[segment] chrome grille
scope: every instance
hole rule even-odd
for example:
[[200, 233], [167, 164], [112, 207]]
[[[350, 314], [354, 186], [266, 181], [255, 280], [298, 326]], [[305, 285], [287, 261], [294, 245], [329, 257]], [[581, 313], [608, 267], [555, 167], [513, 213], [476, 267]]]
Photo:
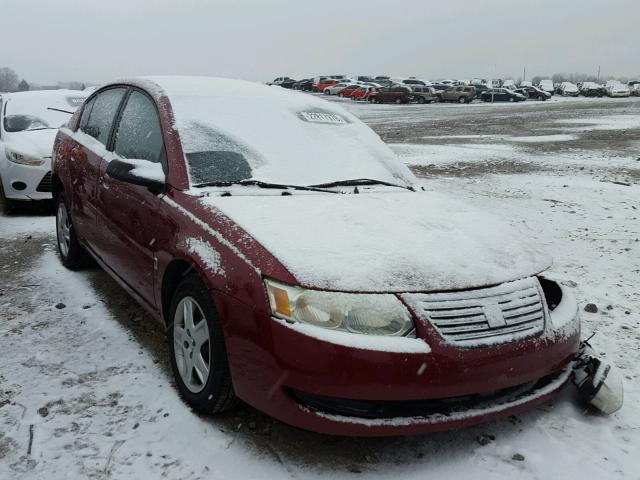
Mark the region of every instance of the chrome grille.
[[536, 278], [529, 278], [489, 288], [459, 292], [424, 294], [404, 294], [403, 298], [419, 318], [432, 324], [447, 342], [462, 346], [479, 346], [513, 341], [539, 334], [544, 330], [546, 311], [540, 285]]
[[52, 176], [51, 172], [47, 172], [47, 173], [42, 179], [38, 185], [36, 189], [37, 192], [52, 192]]

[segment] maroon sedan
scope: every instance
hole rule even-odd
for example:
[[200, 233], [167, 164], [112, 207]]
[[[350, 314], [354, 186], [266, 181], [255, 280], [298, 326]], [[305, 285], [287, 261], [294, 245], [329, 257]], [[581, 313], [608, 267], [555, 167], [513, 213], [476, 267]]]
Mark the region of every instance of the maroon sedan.
[[92, 258], [167, 328], [170, 359], [181, 396], [195, 410], [214, 414], [232, 407], [238, 398], [283, 421], [302, 428], [331, 434], [370, 436], [423, 433], [469, 425], [509, 415], [545, 401], [565, 385], [578, 344], [580, 327], [576, 302], [567, 291], [543, 275], [552, 260], [494, 218], [440, 194], [419, 187], [411, 173], [367, 126], [338, 106], [316, 98], [246, 82], [221, 79], [178, 77], [149, 77], [113, 83], [95, 91], [57, 136], [54, 151], [53, 185], [57, 208], [58, 251], [64, 265], [75, 270]]

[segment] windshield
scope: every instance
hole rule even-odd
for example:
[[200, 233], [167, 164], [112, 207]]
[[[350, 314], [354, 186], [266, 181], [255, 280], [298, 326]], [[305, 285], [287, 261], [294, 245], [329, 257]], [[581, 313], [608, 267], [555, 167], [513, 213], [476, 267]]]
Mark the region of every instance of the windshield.
[[29, 92], [14, 94], [8, 97], [4, 114], [3, 127], [6, 132], [17, 132], [51, 128], [56, 129], [65, 124], [73, 113], [82, 103], [86, 97], [79, 92], [67, 91], [55, 91], [51, 92]]
[[[294, 92], [282, 92], [246, 82], [205, 79], [192, 81], [204, 83], [198, 85], [194, 94], [171, 93], [172, 85], [163, 79], [162, 85], [168, 93], [189, 171], [191, 185], [252, 180], [280, 184], [308, 186], [346, 180], [367, 178], [395, 184], [413, 184], [413, 176], [381, 139], [359, 120], [339, 107], [327, 102]], [[214, 92], [206, 81], [215, 82]]]

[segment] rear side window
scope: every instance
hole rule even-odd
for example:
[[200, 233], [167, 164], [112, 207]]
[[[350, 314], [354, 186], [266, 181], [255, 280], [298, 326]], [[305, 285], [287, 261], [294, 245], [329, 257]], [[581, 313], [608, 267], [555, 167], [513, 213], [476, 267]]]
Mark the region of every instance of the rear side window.
[[[99, 94], [86, 106], [81, 119], [81, 130], [99, 141], [105, 145], [107, 144], [111, 128], [122, 99], [126, 91], [126, 88], [112, 88]], [[84, 118], [84, 113], [89, 110], [87, 119]]]
[[121, 117], [115, 134], [114, 151], [123, 158], [147, 160], [153, 162], [160, 162], [164, 154], [164, 145], [161, 127], [157, 112], [153, 101], [144, 94], [138, 91], [133, 91], [129, 97]]

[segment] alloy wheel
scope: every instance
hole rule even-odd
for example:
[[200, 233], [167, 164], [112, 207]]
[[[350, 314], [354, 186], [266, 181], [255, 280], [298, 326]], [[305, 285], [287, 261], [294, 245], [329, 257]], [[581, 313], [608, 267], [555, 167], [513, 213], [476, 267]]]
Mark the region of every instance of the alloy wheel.
[[173, 329], [174, 352], [177, 368], [183, 383], [192, 393], [198, 393], [203, 390], [207, 383], [211, 369], [211, 348], [209, 328], [202, 309], [193, 297], [187, 296], [182, 298], [175, 311]]
[[64, 259], [68, 256], [71, 242], [71, 222], [64, 201], [59, 201], [56, 219], [56, 227], [58, 246], [61, 254]]

